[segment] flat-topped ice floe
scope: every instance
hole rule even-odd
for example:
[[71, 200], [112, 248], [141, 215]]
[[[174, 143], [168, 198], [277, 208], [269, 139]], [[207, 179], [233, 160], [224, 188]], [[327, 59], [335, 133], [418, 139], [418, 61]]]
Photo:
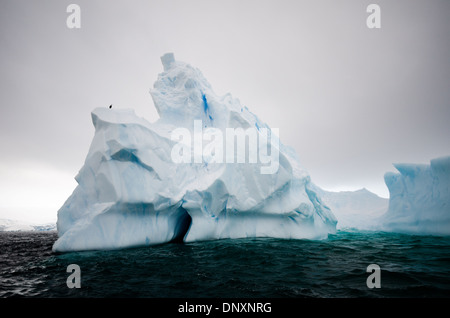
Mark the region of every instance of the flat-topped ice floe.
[[442, 157], [431, 160], [430, 164], [394, 164], [399, 173], [394, 173], [390, 172], [385, 174], [385, 181], [390, 193], [389, 210], [381, 219], [384, 230], [417, 234], [446, 235], [450, 235], [450, 157]]
[[77, 187], [58, 212], [57, 226], [59, 237], [52, 249], [57, 252], [99, 249], [113, 249], [156, 244], [174, 241], [187, 242], [226, 238], [261, 237], [321, 239], [336, 231], [336, 220], [333, 214], [323, 203], [312, 186], [308, 173], [302, 168], [294, 151], [280, 142], [275, 129], [272, 130], [231, 95], [217, 96], [199, 70], [185, 63], [176, 61], [171, 53], [161, 57], [164, 68], [150, 92], [160, 117], [157, 122], [151, 123], [135, 115], [133, 110], [98, 108], [92, 112], [95, 134], [84, 164], [76, 177]]

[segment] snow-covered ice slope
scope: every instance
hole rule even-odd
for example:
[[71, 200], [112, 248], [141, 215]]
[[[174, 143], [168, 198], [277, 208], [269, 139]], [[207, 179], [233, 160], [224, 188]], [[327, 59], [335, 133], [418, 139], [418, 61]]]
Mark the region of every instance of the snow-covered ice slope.
[[[175, 240], [188, 242], [223, 238], [264, 237], [321, 239], [336, 231], [336, 220], [333, 214], [323, 203], [312, 186], [308, 173], [301, 167], [294, 151], [281, 143], [273, 131], [231, 95], [217, 96], [199, 70], [185, 63], [177, 61], [170, 52], [161, 58], [164, 68], [150, 92], [160, 117], [156, 123], [150, 123], [135, 115], [132, 110], [97, 108], [92, 113], [95, 134], [84, 165], [76, 177], [77, 187], [58, 212], [57, 226], [59, 237], [53, 247], [53, 251], [66, 251], [121, 248], [162, 243]], [[249, 133], [243, 143], [238, 141], [239, 137], [228, 138], [230, 132], [237, 132]]]
[[382, 224], [385, 230], [419, 234], [450, 235], [450, 157], [443, 157], [431, 160], [430, 165], [422, 164], [396, 164], [394, 165], [400, 173], [392, 173], [390, 172], [385, 174], [385, 182], [389, 189], [390, 195], [389, 209], [382, 219]]

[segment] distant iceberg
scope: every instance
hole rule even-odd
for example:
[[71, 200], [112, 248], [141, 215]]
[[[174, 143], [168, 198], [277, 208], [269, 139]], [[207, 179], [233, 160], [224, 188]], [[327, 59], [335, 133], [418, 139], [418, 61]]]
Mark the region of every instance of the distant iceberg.
[[385, 230], [392, 231], [417, 234], [450, 235], [450, 157], [444, 157], [431, 160], [430, 164], [394, 164], [399, 173], [392, 173], [390, 172], [385, 174], [385, 182], [389, 189], [390, 195], [389, 207], [388, 211], [381, 220], [381, 224]]
[[135, 115], [132, 110], [97, 108], [92, 113], [95, 135], [84, 164], [76, 177], [77, 187], [58, 212], [57, 228], [59, 237], [52, 249], [57, 252], [98, 249], [113, 249], [158, 244], [173, 241], [186, 242], [227, 238], [260, 237], [323, 239], [336, 231], [336, 219], [331, 211], [323, 202], [311, 182], [309, 174], [302, 168], [294, 151], [280, 142], [275, 129], [271, 129], [230, 94], [217, 96], [199, 70], [185, 63], [176, 61], [170, 52], [161, 58], [164, 68], [150, 92], [160, 117], [157, 122], [151, 123]]
[[52, 231], [56, 230], [56, 224], [54, 223], [38, 223], [40, 224], [17, 220], [5, 219], [0, 219], [0, 232], [6, 232], [39, 231]]
[[321, 196], [322, 200], [333, 212], [338, 221], [337, 225], [337, 229], [348, 229], [350, 228], [362, 230], [380, 230], [379, 219], [385, 214], [388, 209], [389, 203], [389, 199], [383, 198], [364, 188], [356, 191], [346, 191], [334, 192], [324, 190], [316, 186], [315, 191]]

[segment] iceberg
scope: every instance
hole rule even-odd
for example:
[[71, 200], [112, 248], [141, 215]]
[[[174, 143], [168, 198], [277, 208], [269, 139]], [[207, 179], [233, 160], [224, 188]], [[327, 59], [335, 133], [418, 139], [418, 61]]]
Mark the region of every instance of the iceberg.
[[450, 157], [442, 157], [431, 160], [429, 164], [394, 164], [399, 173], [389, 172], [385, 174], [385, 182], [388, 187], [390, 194], [389, 207], [387, 212], [381, 219], [381, 225], [385, 230], [415, 234], [434, 235], [450, 235]]
[[34, 227], [28, 222], [21, 221], [8, 219], [0, 219], [0, 230], [1, 232], [5, 231], [5, 232], [26, 231], [33, 231]]
[[164, 70], [158, 77], [150, 93], [160, 117], [154, 124], [139, 117], [130, 109], [95, 108], [91, 113], [95, 134], [83, 166], [75, 178], [78, 184], [72, 194], [58, 211], [57, 227], [58, 237], [52, 251], [60, 252], [102, 249], [115, 249], [158, 244], [169, 242], [188, 242], [228, 238], [269, 237], [292, 239], [322, 239], [335, 232], [337, 221], [332, 212], [323, 202], [312, 184], [310, 176], [301, 165], [294, 150], [280, 142], [276, 129], [272, 129], [229, 94], [217, 96], [199, 70], [184, 62], [176, 61], [171, 52], [161, 57]]
[[337, 225], [337, 229], [348, 229], [350, 228], [362, 230], [379, 230], [379, 220], [387, 211], [389, 204], [389, 199], [383, 198], [370, 191], [365, 188], [354, 191], [344, 191], [334, 192], [324, 190], [316, 186], [315, 190], [319, 194], [323, 201], [333, 212], [338, 221]]
[[0, 219], [0, 232], [4, 232], [39, 231], [52, 231], [56, 230], [56, 223], [38, 223], [40, 224], [35, 223], [18, 220], [8, 219]]

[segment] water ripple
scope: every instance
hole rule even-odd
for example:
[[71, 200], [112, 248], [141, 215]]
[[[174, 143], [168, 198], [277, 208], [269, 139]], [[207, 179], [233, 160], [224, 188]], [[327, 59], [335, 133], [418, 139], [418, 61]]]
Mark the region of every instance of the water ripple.
[[[97, 251], [56, 254], [51, 253], [51, 247], [57, 236], [56, 232], [0, 232], [0, 297], [450, 297], [450, 237], [420, 236], [368, 231], [339, 231], [324, 241], [302, 240], [287, 240], [267, 238], [224, 240], [178, 244], [173, 243], [149, 247], [110, 251]], [[366, 284], [368, 264], [379, 264], [381, 271], [381, 289], [369, 289]], [[66, 280], [69, 274], [65, 270], [69, 264], [78, 264], [81, 269], [81, 289], [71, 289], [67, 287]]]

